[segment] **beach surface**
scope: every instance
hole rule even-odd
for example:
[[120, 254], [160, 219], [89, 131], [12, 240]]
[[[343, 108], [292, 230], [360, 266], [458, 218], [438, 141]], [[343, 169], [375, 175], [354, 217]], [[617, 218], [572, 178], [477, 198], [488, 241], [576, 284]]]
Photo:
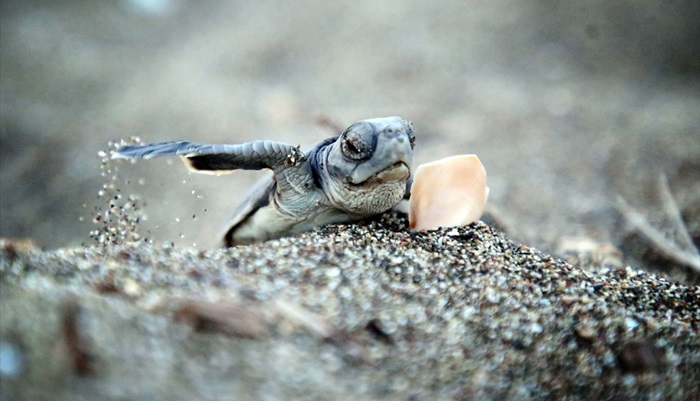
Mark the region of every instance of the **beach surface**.
[[582, 269], [513, 241], [485, 223], [426, 232], [410, 232], [405, 215], [389, 214], [375, 221], [326, 227], [313, 232], [256, 245], [205, 251], [161, 245], [110, 245], [48, 251], [21, 248], [21, 244], [5, 243], [0, 256], [0, 360], [15, 369], [0, 376], [3, 399], [105, 400], [202, 399], [319, 400], [357, 399], [424, 400], [571, 399], [696, 400], [700, 378], [700, 288], [679, 284], [629, 267]]

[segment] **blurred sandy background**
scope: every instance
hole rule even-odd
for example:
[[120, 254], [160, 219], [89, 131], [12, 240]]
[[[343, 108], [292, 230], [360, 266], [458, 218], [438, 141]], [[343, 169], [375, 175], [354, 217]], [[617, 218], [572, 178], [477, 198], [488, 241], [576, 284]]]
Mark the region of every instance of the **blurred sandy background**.
[[[103, 182], [98, 153], [111, 140], [139, 136], [145, 141], [184, 139], [211, 143], [274, 139], [306, 147], [334, 133], [318, 121], [325, 118], [343, 126], [359, 119], [398, 114], [413, 121], [418, 133], [417, 164], [460, 153], [477, 153], [488, 170], [492, 209], [512, 238], [556, 254], [565, 238], [586, 237], [599, 244], [609, 242], [622, 251], [624, 262], [662, 270], [667, 263], [627, 228], [614, 203], [619, 194], [660, 223], [657, 177], [664, 172], [695, 241], [700, 233], [700, 1], [595, 1], [555, 3], [548, 1], [249, 1], [124, 0], [120, 1], [2, 1], [0, 11], [0, 237], [27, 237], [48, 248], [90, 244], [91, 212], [103, 202], [96, 199]], [[179, 161], [154, 160], [142, 164], [120, 163], [117, 183], [123, 194], [139, 194], [147, 204], [143, 235], [183, 246], [214, 247], [230, 213], [260, 174], [245, 171], [220, 177], [189, 174]]]

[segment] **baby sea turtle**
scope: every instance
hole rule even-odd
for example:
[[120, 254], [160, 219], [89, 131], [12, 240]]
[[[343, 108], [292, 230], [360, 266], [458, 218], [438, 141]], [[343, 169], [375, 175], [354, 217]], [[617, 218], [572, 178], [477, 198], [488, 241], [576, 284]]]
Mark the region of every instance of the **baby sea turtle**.
[[218, 174], [238, 169], [257, 170], [271, 168], [273, 175], [260, 181], [235, 212], [230, 227], [224, 237], [224, 245], [229, 246], [247, 244], [299, 233], [327, 224], [355, 221], [390, 210], [409, 194], [412, 158], [415, 141], [411, 122], [396, 116], [358, 121], [351, 125], [339, 136], [325, 139], [305, 154], [298, 147], [275, 141], [262, 140], [236, 145], [198, 144], [184, 141], [156, 143], [121, 147], [111, 158], [150, 158], [160, 156], [179, 155], [190, 169], [197, 172]]

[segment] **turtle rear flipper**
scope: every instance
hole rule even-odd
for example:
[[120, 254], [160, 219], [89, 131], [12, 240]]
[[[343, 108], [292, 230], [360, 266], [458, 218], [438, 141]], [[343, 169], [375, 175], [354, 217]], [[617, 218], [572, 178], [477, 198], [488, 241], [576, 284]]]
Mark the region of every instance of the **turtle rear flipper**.
[[147, 159], [163, 156], [181, 156], [186, 165], [193, 171], [205, 173], [220, 173], [238, 169], [257, 170], [268, 168], [274, 170], [297, 165], [306, 160], [305, 154], [297, 147], [276, 141], [260, 140], [237, 145], [223, 144], [199, 144], [185, 141], [167, 142], [161, 142], [143, 145], [124, 146], [114, 153], [112, 158], [138, 158]]

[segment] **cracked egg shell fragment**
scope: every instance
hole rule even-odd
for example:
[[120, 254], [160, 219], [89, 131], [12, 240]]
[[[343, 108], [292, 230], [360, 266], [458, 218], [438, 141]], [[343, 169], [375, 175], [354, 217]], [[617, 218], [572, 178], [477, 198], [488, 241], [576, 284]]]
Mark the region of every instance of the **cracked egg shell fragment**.
[[420, 165], [416, 170], [411, 190], [409, 220], [412, 229], [421, 231], [435, 229], [442, 227], [463, 226], [478, 220], [482, 215], [487, 201], [489, 190], [486, 179], [487, 175], [484, 167], [476, 155], [472, 154], [450, 157]]

